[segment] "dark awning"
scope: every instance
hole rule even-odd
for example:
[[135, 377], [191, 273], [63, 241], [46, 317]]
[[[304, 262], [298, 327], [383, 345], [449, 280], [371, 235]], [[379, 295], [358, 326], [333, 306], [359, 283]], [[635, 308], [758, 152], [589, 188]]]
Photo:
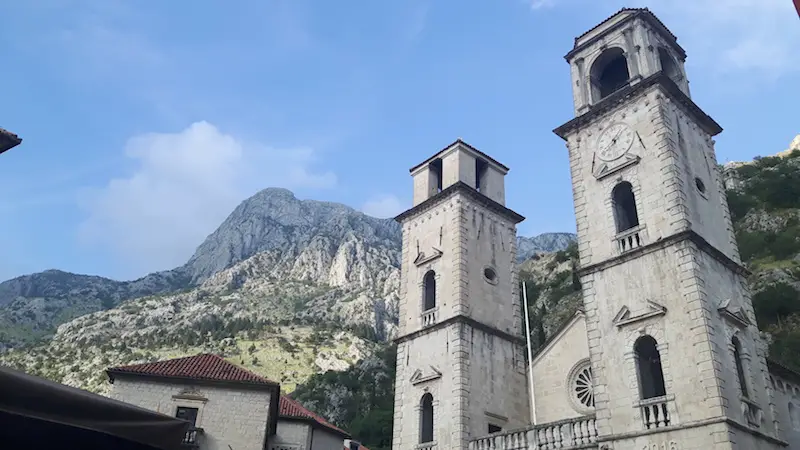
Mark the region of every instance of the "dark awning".
[[20, 144], [22, 140], [15, 134], [8, 131], [0, 127], [0, 154]]
[[21, 448], [47, 448], [40, 445], [52, 441], [62, 448], [101, 448], [177, 450], [182, 448], [181, 443], [190, 425], [185, 421], [75, 388], [67, 386], [0, 366], [0, 424], [0, 440], [4, 449], [8, 443], [17, 444]]

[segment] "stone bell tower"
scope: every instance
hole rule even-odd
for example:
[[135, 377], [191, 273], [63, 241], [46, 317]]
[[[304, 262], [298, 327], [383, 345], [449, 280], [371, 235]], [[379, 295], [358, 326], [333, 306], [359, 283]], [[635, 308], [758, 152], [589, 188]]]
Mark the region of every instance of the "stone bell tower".
[[722, 128], [692, 101], [684, 65], [686, 54], [668, 28], [648, 9], [624, 9], [577, 38], [566, 59], [570, 66], [576, 117], [554, 131], [565, 140], [569, 152], [580, 255], [580, 270], [594, 387], [598, 444], [614, 450], [763, 449], [785, 448], [786, 443], [780, 440], [768, 380], [764, 344], [760, 337], [731, 224], [725, 193], [715, 157], [713, 138]]
[[529, 413], [521, 320], [515, 264], [516, 252], [516, 224], [525, 219], [505, 206], [504, 178], [508, 168], [464, 142], [458, 140], [411, 170], [414, 188], [413, 207], [395, 218], [402, 226], [403, 236], [394, 421], [392, 449], [399, 450], [422, 448], [465, 450], [471, 438], [526, 424]]

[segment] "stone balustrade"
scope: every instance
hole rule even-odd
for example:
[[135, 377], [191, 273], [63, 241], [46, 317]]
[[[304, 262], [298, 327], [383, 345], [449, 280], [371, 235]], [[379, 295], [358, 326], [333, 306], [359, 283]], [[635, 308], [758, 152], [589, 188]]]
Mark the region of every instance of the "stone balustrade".
[[422, 327], [427, 327], [433, 325], [437, 322], [437, 318], [438, 308], [434, 308], [424, 312], [421, 316]]
[[638, 248], [643, 245], [643, 235], [641, 227], [637, 226], [621, 233], [616, 236], [617, 243], [619, 252], [622, 253]]
[[597, 434], [595, 421], [594, 417], [584, 417], [537, 425], [522, 429], [498, 433], [472, 440], [469, 445], [469, 450], [547, 450], [556, 449], [565, 450], [589, 448], [595, 448]]
[[662, 428], [670, 425], [672, 421], [672, 415], [669, 411], [673, 405], [669, 396], [662, 396], [640, 401], [638, 406], [640, 409], [641, 416], [645, 429]]
[[763, 411], [758, 404], [753, 401], [746, 398], [741, 398], [741, 406], [742, 414], [744, 419], [748, 425], [756, 428], [760, 427], [764, 417]]

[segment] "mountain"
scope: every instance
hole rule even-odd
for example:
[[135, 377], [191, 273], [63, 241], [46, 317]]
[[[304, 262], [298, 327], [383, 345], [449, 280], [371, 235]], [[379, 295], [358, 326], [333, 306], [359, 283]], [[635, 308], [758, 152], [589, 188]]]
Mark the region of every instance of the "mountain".
[[[346, 241], [352, 242], [355, 237], [365, 246], [365, 250], [373, 248], [395, 248], [399, 246], [401, 235], [399, 224], [390, 219], [379, 219], [367, 216], [341, 204], [309, 200], [299, 201], [289, 189], [272, 188], [263, 190], [238, 206], [222, 225], [201, 244], [186, 265], [178, 270], [186, 273], [195, 285], [219, 272], [258, 253], [281, 250], [280, 264], [286, 269], [298, 260], [305, 263], [304, 252], [320, 250], [333, 257], [332, 248]], [[333, 283], [349, 281], [366, 274], [357, 270], [352, 273], [308, 273], [303, 276], [323, 276]], [[369, 282], [368, 277], [360, 280], [363, 286]], [[400, 266], [396, 257], [390, 263]], [[326, 264], [331, 261], [319, 261]]]
[[[105, 367], [157, 360], [201, 352], [213, 352], [280, 383], [285, 392], [300, 387], [319, 376], [348, 383], [358, 393], [336, 397], [335, 392], [320, 388], [312, 392], [330, 394], [322, 410], [339, 405], [343, 410], [330, 410], [332, 416], [378, 438], [382, 432], [349, 406], [359, 402], [381, 408], [393, 381], [392, 346], [387, 343], [396, 329], [401, 241], [401, 227], [392, 220], [372, 218], [342, 204], [298, 199], [286, 189], [266, 189], [241, 203], [183, 266], [129, 282], [52, 270], [0, 282], [0, 330], [0, 362], [56, 381], [102, 393], [109, 389], [103, 371]], [[574, 234], [550, 233], [532, 238], [518, 238], [523, 258], [534, 258], [542, 271], [551, 270], [545, 261], [555, 258], [574, 241]], [[365, 383], [376, 388], [359, 389]], [[383, 420], [392, 415], [375, 415]]]
[[572, 243], [577, 240], [577, 236], [572, 233], [544, 233], [534, 237], [523, 237], [521, 236], [517, 238], [517, 258], [518, 262], [524, 261], [543, 253], [551, 253], [564, 250]]
[[54, 326], [79, 316], [100, 310], [112, 308], [125, 300], [133, 298], [178, 290], [187, 286], [188, 280], [178, 272], [164, 272], [151, 274], [138, 280], [122, 282], [98, 276], [80, 275], [57, 270], [50, 270], [43, 272], [19, 277], [0, 283], [0, 349], [31, 342], [46, 336], [54, 331]]

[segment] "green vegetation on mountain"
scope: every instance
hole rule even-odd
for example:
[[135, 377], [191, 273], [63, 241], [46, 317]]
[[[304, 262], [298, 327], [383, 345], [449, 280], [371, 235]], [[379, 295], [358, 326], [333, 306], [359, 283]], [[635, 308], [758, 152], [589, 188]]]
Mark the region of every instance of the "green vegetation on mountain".
[[742, 260], [752, 273], [750, 282], [753, 293], [752, 301], [759, 327], [770, 338], [769, 357], [782, 365], [800, 371], [800, 151], [796, 150], [784, 157], [769, 157], [757, 158], [751, 163], [734, 169], [738, 184], [737, 188], [728, 191], [728, 200]]

